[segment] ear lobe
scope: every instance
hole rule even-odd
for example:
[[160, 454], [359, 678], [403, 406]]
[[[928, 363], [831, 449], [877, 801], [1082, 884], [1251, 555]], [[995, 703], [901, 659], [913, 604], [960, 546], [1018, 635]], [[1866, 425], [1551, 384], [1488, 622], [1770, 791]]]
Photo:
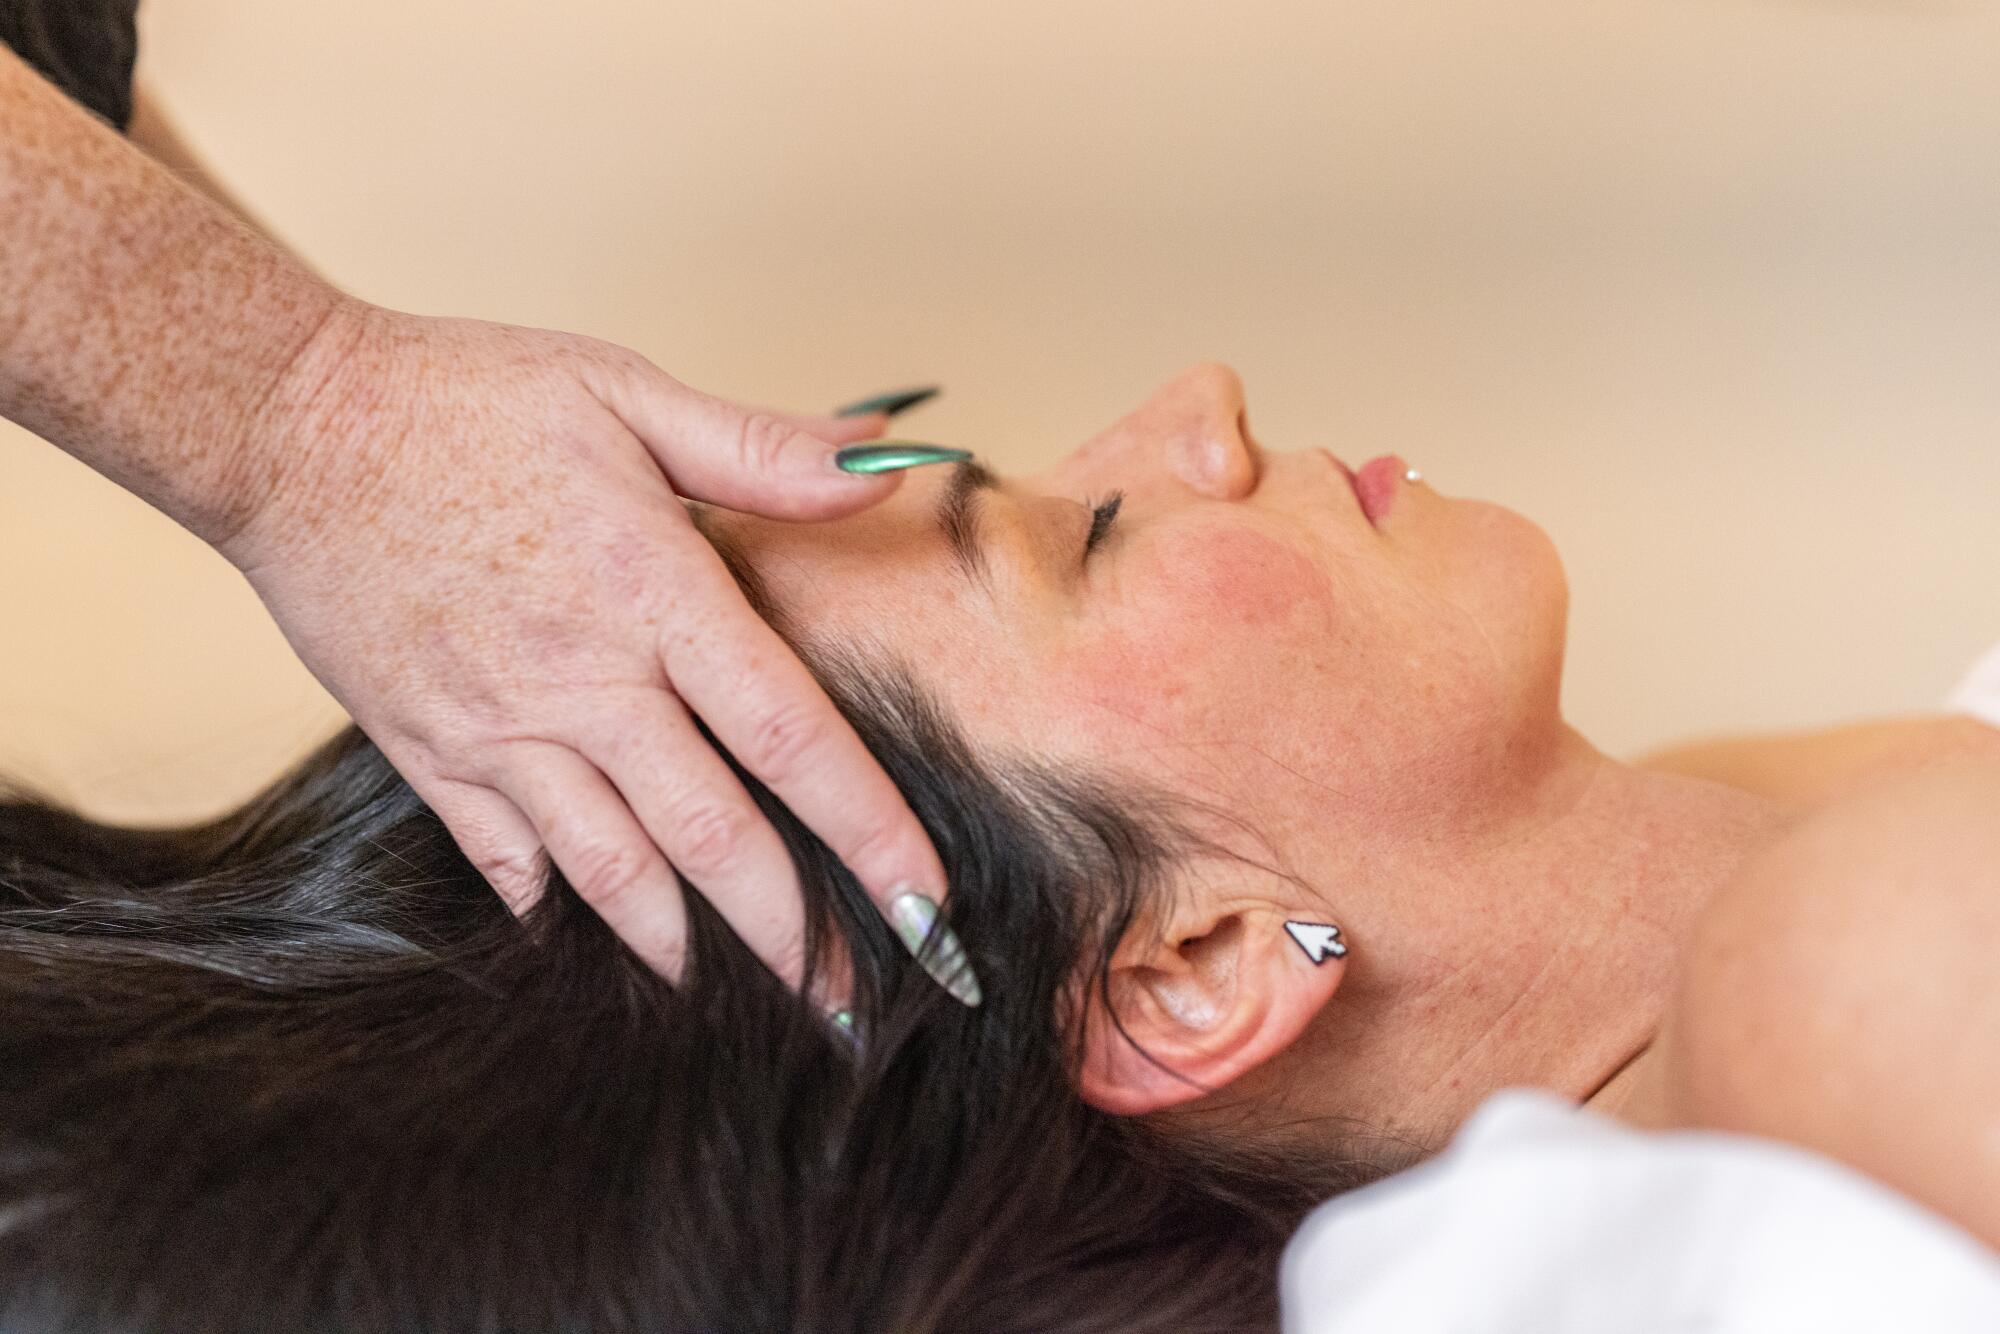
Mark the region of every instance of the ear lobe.
[[1113, 960], [1109, 979], [1110, 1007], [1094, 981], [1084, 998], [1084, 1048], [1078, 1089], [1086, 1103], [1112, 1114], [1137, 1115], [1188, 1102], [1224, 1086], [1288, 1047], [1330, 998], [1343, 978], [1345, 948], [1332, 940], [1337, 927], [1296, 934], [1271, 910], [1229, 912], [1194, 933], [1182, 932], [1153, 946], [1136, 940], [1129, 958], [1123, 946]]

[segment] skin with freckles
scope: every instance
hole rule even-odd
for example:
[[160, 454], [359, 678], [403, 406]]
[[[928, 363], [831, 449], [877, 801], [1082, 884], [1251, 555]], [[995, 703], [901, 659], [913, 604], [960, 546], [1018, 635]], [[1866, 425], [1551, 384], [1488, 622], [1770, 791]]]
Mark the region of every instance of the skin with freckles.
[[[1176, 374], [1134, 410], [1041, 474], [1003, 478], [978, 500], [986, 577], [967, 576], [931, 518], [950, 471], [928, 470], [879, 507], [829, 524], [799, 525], [721, 514], [796, 632], [906, 662], [987, 754], [1032, 756], [1159, 785], [1242, 821], [1227, 856], [1199, 858], [1113, 958], [1112, 1002], [1127, 1030], [1174, 1073], [1135, 1058], [1091, 1000], [1082, 1095], [1109, 1111], [1150, 1115], [1190, 1134], [1255, 1135], [1301, 1153], [1340, 1144], [1361, 1128], [1434, 1148], [1493, 1090], [1517, 1084], [1551, 1089], [1642, 1125], [1663, 1122], [1653, 1042], [1674, 1001], [1686, 950], [1705, 911], [1752, 861], [1802, 821], [1801, 806], [1707, 778], [1645, 769], [1604, 756], [1559, 715], [1568, 586], [1556, 550], [1536, 524], [1499, 505], [1400, 480], [1392, 508], [1371, 524], [1336, 461], [1315, 442], [1262, 442], [1250, 430], [1241, 380], [1227, 367], [1205, 363]], [[1350, 954], [1315, 965], [1282, 929], [1286, 920], [1338, 923]], [[1085, 559], [1091, 502], [1123, 492], [1115, 523]]]
[[[904, 799], [790, 649], [753, 611], [678, 502], [683, 497], [796, 521], [850, 513], [894, 493], [899, 476], [838, 468], [835, 447], [879, 436], [889, 417], [881, 401], [826, 419], [746, 408], [693, 390], [636, 353], [587, 336], [388, 310], [338, 291], [113, 132], [0, 45], [0, 411], [155, 506], [211, 545], [246, 577], [302, 660], [447, 825], [462, 852], [514, 910], [525, 910], [557, 869], [626, 944], [664, 977], [679, 977], [688, 933], [681, 886], [694, 886], [779, 978], [801, 985], [805, 924], [794, 870], [778, 834], [696, 726], [698, 721], [844, 860], [886, 916], [911, 893], [941, 895], [942, 867]], [[184, 169], [188, 155], [142, 98], [136, 128], [167, 164]]]

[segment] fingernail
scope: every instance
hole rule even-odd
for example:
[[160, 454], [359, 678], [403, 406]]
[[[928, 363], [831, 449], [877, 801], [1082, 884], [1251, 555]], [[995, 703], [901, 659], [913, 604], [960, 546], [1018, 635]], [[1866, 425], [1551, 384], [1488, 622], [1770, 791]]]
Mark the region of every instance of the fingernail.
[[835, 410], [834, 416], [859, 416], [879, 412], [891, 417], [935, 397], [941, 391], [937, 385], [887, 392], [853, 402]]
[[956, 999], [969, 1007], [978, 1007], [982, 999], [979, 983], [959, 940], [949, 927], [939, 922], [939, 905], [921, 892], [907, 891], [894, 898], [889, 906], [890, 919], [897, 934], [911, 954], [932, 978]]
[[852, 474], [871, 475], [934, 463], [959, 462], [970, 459], [972, 454], [970, 450], [943, 447], [912, 441], [881, 441], [844, 447], [833, 455], [835, 467]]
[[843, 1008], [834, 1012], [828, 1017], [829, 1027], [836, 1036], [842, 1039], [851, 1050], [858, 1054], [861, 1049], [860, 1037], [856, 1030], [854, 1017], [851, 1010]]

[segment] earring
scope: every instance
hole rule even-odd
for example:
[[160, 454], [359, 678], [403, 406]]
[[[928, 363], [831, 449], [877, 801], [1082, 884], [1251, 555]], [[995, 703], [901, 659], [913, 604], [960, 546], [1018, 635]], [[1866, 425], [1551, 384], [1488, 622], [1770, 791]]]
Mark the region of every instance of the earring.
[[1286, 921], [1284, 925], [1287, 932], [1316, 967], [1331, 957], [1344, 957], [1348, 952], [1348, 947], [1337, 940], [1341, 930], [1336, 925]]

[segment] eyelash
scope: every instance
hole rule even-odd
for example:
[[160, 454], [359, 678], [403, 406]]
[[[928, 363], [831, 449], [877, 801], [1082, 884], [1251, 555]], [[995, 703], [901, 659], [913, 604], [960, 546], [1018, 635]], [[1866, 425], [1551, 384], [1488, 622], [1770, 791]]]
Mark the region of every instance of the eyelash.
[[1122, 491], [1114, 491], [1106, 499], [1091, 505], [1092, 519], [1082, 554], [1087, 559], [1092, 551], [1110, 531], [1119, 511], [1123, 497]]

